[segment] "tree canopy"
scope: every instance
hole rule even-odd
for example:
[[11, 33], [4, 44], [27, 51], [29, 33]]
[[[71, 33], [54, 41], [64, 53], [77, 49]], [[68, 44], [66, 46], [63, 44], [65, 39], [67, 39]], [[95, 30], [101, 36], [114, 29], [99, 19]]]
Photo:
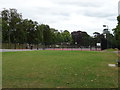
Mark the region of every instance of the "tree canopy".
[[[118, 24], [114, 30], [113, 28], [114, 34], [114, 36], [108, 31], [109, 30], [104, 29], [102, 34], [101, 34], [98, 32], [94, 32], [94, 37], [91, 36], [86, 33], [88, 32], [82, 31], [74, 31], [70, 33], [69, 30], [60, 30], [62, 31], [57, 30], [54, 28], [52, 28], [48, 25], [44, 24], [40, 24], [36, 21], [34, 21], [30, 19], [24, 19], [22, 18], [22, 14], [20, 13], [15, 9], [4, 9], [1, 13], [0, 23], [0, 27], [2, 27], [2, 42], [4, 43], [8, 43], [10, 49], [10, 45], [13, 44], [15, 45], [15, 49], [16, 48], [16, 44], [27, 44], [31, 45], [34, 44], [38, 46], [41, 45], [47, 46], [54, 45], [76, 45], [79, 47], [83, 46], [87, 47], [92, 46], [96, 46], [96, 43], [102, 43], [103, 47], [104, 46], [106, 47], [103, 49], [115, 47], [116, 46], [116, 42], [118, 43], [117, 45], [120, 46], [120, 16], [116, 19], [118, 19]], [[104, 35], [105, 33], [107, 38], [104, 37]], [[114, 37], [115, 36], [115, 39]]]
[[116, 26], [117, 27], [113, 29], [115, 38], [117, 43], [117, 46], [120, 50], [120, 16], [117, 17], [118, 25]]

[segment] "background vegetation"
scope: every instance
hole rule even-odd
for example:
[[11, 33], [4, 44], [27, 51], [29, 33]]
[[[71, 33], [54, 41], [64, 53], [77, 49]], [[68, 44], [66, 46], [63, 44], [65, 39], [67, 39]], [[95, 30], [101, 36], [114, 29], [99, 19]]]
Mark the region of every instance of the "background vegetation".
[[[94, 37], [91, 36], [86, 33], [88, 32], [83, 31], [79, 31], [79, 28], [78, 31], [74, 31], [71, 33], [70, 34], [69, 30], [59, 30], [61, 31], [54, 29], [56, 28], [52, 28], [48, 25], [43, 24], [39, 24], [37, 21], [27, 20], [29, 19], [24, 19], [22, 18], [22, 14], [18, 13], [16, 9], [5, 9], [1, 12], [2, 18], [2, 25], [1, 24], [0, 22], [0, 27], [2, 26], [2, 41], [4, 44], [8, 44], [8, 47], [6, 48], [11, 48], [11, 45], [14, 44], [14, 48], [18, 48], [17, 45], [23, 45], [23, 49], [26, 44], [26, 46], [37, 45], [38, 49], [41, 45], [47, 47], [45, 46], [51, 47], [56, 45], [67, 46], [71, 46], [71, 47], [76, 45], [78, 47], [83, 47], [81, 46], [88, 47], [95, 47], [97, 46], [96, 43], [101, 43], [102, 46], [101, 47], [102, 49], [111, 48], [115, 48], [120, 46], [120, 27], [119, 23], [120, 21], [119, 19], [120, 17], [118, 17], [118, 24], [116, 28], [114, 30], [113, 28], [114, 34], [114, 35], [111, 34], [107, 28], [105, 28], [101, 34], [98, 32], [94, 32]], [[2, 47], [5, 48], [7, 47]]]

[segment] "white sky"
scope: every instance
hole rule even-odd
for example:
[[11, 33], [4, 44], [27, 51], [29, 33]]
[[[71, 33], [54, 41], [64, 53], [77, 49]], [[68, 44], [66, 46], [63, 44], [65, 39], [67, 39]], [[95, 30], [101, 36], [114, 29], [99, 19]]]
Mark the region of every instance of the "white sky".
[[3, 10], [3, 8], [10, 9], [8, 8], [13, 8], [17, 9], [19, 13], [22, 13], [24, 19], [28, 18], [38, 22], [40, 24], [47, 24], [52, 28], [54, 28], [60, 30], [69, 30], [70, 32], [79, 30], [84, 31], [86, 31], [88, 34], [93, 35], [93, 32], [97, 32], [95, 31], [102, 33], [103, 27], [104, 24], [109, 26], [111, 32], [112, 32], [111, 28], [112, 29], [116, 27], [117, 23], [116, 17], [118, 16], [118, 0], [1, 0], [0, 3], [0, 10]]

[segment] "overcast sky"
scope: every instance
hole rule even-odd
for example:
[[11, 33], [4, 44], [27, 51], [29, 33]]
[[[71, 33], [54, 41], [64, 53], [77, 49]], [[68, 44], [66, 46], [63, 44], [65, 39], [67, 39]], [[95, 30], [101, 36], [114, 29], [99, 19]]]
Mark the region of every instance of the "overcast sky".
[[109, 26], [110, 30], [116, 26], [117, 25], [117, 21], [116, 18], [118, 15], [118, 1], [120, 0], [1, 0], [0, 3], [0, 10], [2, 10], [4, 8], [8, 9], [11, 8], [16, 8], [20, 14], [21, 12], [22, 14], [24, 19], [28, 18], [29, 19], [33, 19], [31, 20], [36, 21], [41, 24], [47, 24], [52, 28], [54, 28], [60, 30], [69, 30], [70, 32], [79, 30], [88, 32], [88, 34], [93, 35], [93, 32], [97, 31], [98, 32], [102, 33], [103, 27], [104, 24]]

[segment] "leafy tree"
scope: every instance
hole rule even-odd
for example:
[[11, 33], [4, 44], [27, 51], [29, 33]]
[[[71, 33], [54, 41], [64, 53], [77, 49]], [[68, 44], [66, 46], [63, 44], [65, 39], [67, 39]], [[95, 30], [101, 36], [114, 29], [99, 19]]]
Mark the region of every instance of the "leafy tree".
[[34, 44], [36, 40], [35, 39], [36, 35], [35, 37], [36, 33], [35, 35], [36, 27], [37, 23], [32, 21], [33, 20], [29, 20], [28, 23], [29, 26], [28, 27], [27, 34], [28, 32], [27, 40], [29, 44]]
[[[97, 42], [105, 43], [109, 44], [108, 48], [115, 46], [116, 41], [117, 42], [119, 47], [120, 45], [120, 16], [116, 19], [118, 19], [118, 24], [114, 30], [113, 28], [114, 34], [114, 36], [107, 30], [105, 28], [103, 34], [98, 33], [100, 32], [95, 32], [94, 34], [94, 38], [88, 35], [87, 32], [79, 31], [75, 31], [70, 34], [71, 33], [67, 30], [63, 31], [64, 32], [59, 32], [59, 31], [53, 28], [50, 28], [49, 25], [42, 24], [40, 25], [35, 21], [30, 20], [26, 19], [22, 19], [22, 15], [19, 13], [18, 13], [16, 9], [8, 9], [10, 10], [5, 9], [1, 12], [2, 18], [2, 25], [1, 24], [0, 22], [0, 27], [2, 26], [2, 29], [3, 43], [9, 43], [10, 46], [10, 43], [14, 43], [15, 45], [15, 49], [17, 43], [22, 44], [26, 43], [30, 44], [28, 45], [35, 44], [39, 45], [40, 43], [44, 45], [60, 44], [65, 43], [71, 43], [76, 44], [76, 41], [78, 46], [95, 46]], [[106, 38], [105, 39], [104, 34], [106, 34]], [[115, 39], [114, 37], [115, 35]], [[104, 44], [103, 46], [105, 46]]]
[[18, 38], [20, 34], [18, 34], [18, 26], [20, 25], [22, 17], [22, 15], [18, 13], [16, 9], [10, 9], [9, 14], [10, 14], [9, 17], [9, 28], [11, 32], [11, 42], [15, 44], [15, 49], [16, 47], [16, 43], [20, 42], [19, 41]]
[[63, 32], [58, 32], [57, 35], [57, 42], [58, 44], [62, 44], [64, 42], [64, 38], [62, 34], [61, 33]]
[[18, 36], [16, 32], [17, 32], [18, 28], [17, 30], [18, 24], [20, 24], [22, 17], [22, 15], [16, 12], [18, 11], [15, 9], [11, 9], [9, 10], [5, 9], [1, 12], [2, 16], [2, 24], [3, 38], [3, 42], [9, 42], [9, 44], [10, 46], [10, 43], [14, 43], [15, 44], [15, 48], [16, 48], [16, 44], [18, 41], [17, 40], [17, 36]]
[[37, 25], [38, 23], [34, 21], [26, 19], [24, 19], [21, 24], [22, 28], [24, 33], [23, 32], [23, 37], [24, 39], [23, 40], [24, 42], [30, 44], [28, 45], [33, 44], [37, 44], [38, 42], [39, 41], [35, 38], [39, 37], [37, 36], [37, 32], [38, 28], [37, 30], [38, 26]]
[[63, 42], [71, 43], [72, 42], [72, 38], [70, 32], [67, 30], [65, 30], [65, 31], [61, 33], [63, 37]]
[[102, 35], [103, 33], [104, 39], [106, 42], [104, 42], [104, 45], [106, 43], [105, 47], [106, 45], [106, 48], [104, 49], [113, 48], [114, 48], [114, 37], [110, 32], [108, 29], [104, 29]]
[[36, 35], [36, 40], [37, 44], [43, 43], [42, 42], [42, 37], [43, 33], [41, 27], [41, 25], [37, 25], [35, 33]]
[[94, 35], [94, 46], [96, 46], [96, 43], [101, 43], [101, 36], [99, 32], [95, 32], [93, 33]]
[[100, 32], [96, 32], [92, 33], [94, 34], [94, 40], [93, 38], [94, 42], [95, 47], [96, 45], [96, 43], [101, 43], [101, 46], [102, 50], [109, 48], [114, 48], [114, 36], [107, 30], [109, 29], [104, 29], [102, 34], [98, 33]]
[[42, 41], [44, 45], [50, 45], [51, 43], [50, 39], [51, 41], [51, 34], [50, 27], [47, 25], [41, 24], [40, 26], [42, 33]]
[[116, 40], [117, 46], [119, 50], [120, 48], [120, 16], [117, 17], [118, 22], [118, 26], [117, 24], [116, 28], [113, 29], [115, 38]]
[[53, 28], [50, 28], [51, 34], [51, 44], [55, 44], [59, 43], [59, 39], [58, 41], [59, 36], [58, 38], [57, 35], [59, 31]]
[[77, 44], [80, 46], [89, 46], [90, 44], [89, 40], [90, 42], [90, 37], [86, 32], [80, 31], [75, 32], [77, 31], [75, 31], [71, 33], [72, 35], [74, 45], [77, 41]]
[[88, 32], [81, 32], [81, 38], [82, 36], [81, 45], [84, 46], [89, 46], [90, 44], [89, 40], [90, 36], [86, 33]]
[[23, 20], [16, 26], [16, 31], [17, 29], [16, 34], [17, 34], [16, 39], [17, 39], [17, 43], [22, 44], [26, 43], [26, 39], [27, 37], [24, 25]]
[[1, 12], [2, 20], [2, 42], [9, 42], [10, 45], [10, 35], [9, 22], [9, 11], [5, 9]]

